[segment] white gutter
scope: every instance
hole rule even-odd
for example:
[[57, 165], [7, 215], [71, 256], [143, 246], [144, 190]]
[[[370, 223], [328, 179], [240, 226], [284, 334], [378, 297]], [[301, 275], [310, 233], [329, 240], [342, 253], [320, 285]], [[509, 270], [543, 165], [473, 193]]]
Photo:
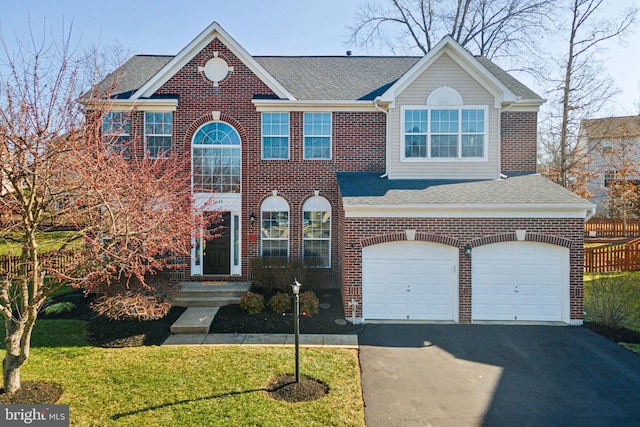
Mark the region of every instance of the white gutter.
[[371, 101], [335, 100], [297, 100], [275, 99], [253, 99], [252, 102], [258, 112], [273, 111], [308, 111], [313, 110], [317, 111], [348, 112], [369, 112], [378, 110]]

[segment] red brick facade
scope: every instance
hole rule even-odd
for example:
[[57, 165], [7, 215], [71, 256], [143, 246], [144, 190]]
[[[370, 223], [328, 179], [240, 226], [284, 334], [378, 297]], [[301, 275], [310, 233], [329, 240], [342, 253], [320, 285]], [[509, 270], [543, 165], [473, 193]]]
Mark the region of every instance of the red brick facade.
[[514, 172], [524, 172], [535, 173], [537, 169], [537, 112], [518, 112], [508, 111], [501, 113], [501, 172], [507, 175]]
[[[241, 185], [241, 257], [242, 271], [241, 276], [223, 277], [232, 280], [251, 280], [250, 261], [260, 255], [260, 210], [262, 202], [275, 191], [289, 204], [289, 257], [302, 257], [302, 205], [317, 192], [332, 205], [331, 238], [331, 268], [327, 270], [325, 286], [341, 286], [347, 316], [351, 315], [348, 303], [354, 297], [358, 302], [358, 317], [362, 316], [362, 286], [361, 257], [363, 246], [384, 242], [405, 239], [405, 229], [417, 229], [416, 239], [441, 243], [460, 248], [459, 275], [459, 318], [461, 322], [471, 322], [471, 260], [464, 256], [462, 247], [467, 244], [477, 246], [498, 241], [515, 240], [514, 230], [527, 230], [529, 239], [569, 247], [571, 260], [570, 284], [571, 302], [571, 319], [582, 319], [582, 255], [583, 223], [581, 219], [443, 218], [430, 219], [406, 218], [345, 218], [336, 172], [356, 171], [384, 173], [386, 168], [386, 115], [381, 112], [332, 112], [331, 160], [305, 160], [303, 154], [303, 112], [290, 112], [289, 160], [261, 160], [261, 115], [252, 102], [257, 96], [274, 96], [272, 90], [219, 40], [215, 39], [156, 91], [157, 95], [178, 96], [178, 105], [173, 117], [173, 153], [179, 157], [190, 158], [192, 138], [199, 127], [215, 119], [225, 122], [235, 128], [241, 139], [242, 172]], [[536, 172], [536, 112], [506, 112], [501, 114], [501, 164], [503, 172]], [[217, 86], [206, 80], [199, 70], [215, 53], [234, 69]], [[143, 134], [143, 113], [134, 112], [131, 125], [132, 133]], [[184, 280], [221, 279], [217, 277], [190, 277], [190, 269], [181, 272]], [[249, 218], [253, 214], [257, 220], [252, 224]]]

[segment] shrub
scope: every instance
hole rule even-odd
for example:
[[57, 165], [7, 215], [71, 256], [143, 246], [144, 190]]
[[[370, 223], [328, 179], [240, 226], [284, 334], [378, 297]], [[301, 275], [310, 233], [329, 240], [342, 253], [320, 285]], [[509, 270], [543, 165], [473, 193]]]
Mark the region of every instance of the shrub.
[[640, 320], [640, 284], [635, 283], [630, 277], [618, 274], [602, 275], [590, 281], [585, 282], [585, 310], [587, 319], [607, 327], [616, 329], [623, 327], [631, 326]]
[[291, 308], [291, 297], [287, 294], [282, 292], [278, 292], [277, 294], [271, 297], [268, 303], [269, 307], [277, 314], [283, 314]]
[[301, 293], [299, 297], [300, 305], [300, 315], [307, 317], [311, 317], [319, 313], [319, 300], [313, 291], [307, 291]]
[[76, 306], [73, 302], [66, 301], [61, 302], [53, 303], [44, 307], [43, 311], [45, 315], [57, 315], [68, 312], [71, 312]]
[[261, 294], [254, 293], [249, 291], [241, 297], [240, 308], [245, 311], [250, 315], [257, 314], [263, 311], [265, 303], [264, 298]]
[[261, 284], [264, 289], [268, 291], [274, 288], [287, 293], [291, 287], [291, 283], [296, 279], [302, 284], [307, 285], [305, 275], [307, 274], [307, 270], [301, 260], [293, 258], [268, 258], [257, 258], [251, 261], [251, 269], [255, 281]]

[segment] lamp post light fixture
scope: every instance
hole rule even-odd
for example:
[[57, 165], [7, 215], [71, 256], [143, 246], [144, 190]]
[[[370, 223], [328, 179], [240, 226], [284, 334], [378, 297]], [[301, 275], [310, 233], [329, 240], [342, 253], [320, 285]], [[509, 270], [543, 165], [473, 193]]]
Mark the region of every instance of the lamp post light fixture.
[[299, 352], [299, 294], [301, 285], [295, 278], [293, 283], [291, 284], [292, 290], [294, 297], [294, 325], [295, 347], [295, 375], [296, 383], [299, 384], [300, 382]]

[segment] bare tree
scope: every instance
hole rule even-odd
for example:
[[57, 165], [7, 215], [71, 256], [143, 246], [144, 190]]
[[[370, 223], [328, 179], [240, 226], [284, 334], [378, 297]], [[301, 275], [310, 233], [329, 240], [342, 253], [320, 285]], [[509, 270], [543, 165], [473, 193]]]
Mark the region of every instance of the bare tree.
[[[605, 42], [628, 33], [637, 16], [637, 8], [627, 8], [619, 17], [608, 19], [603, 17], [604, 7], [604, 0], [566, 0], [565, 15], [559, 8], [559, 16], [568, 16], [568, 22], [562, 21], [558, 23], [558, 34], [566, 34], [566, 48], [559, 58], [547, 68], [542, 69], [541, 80], [546, 80], [553, 85], [550, 92], [551, 97], [550, 110], [541, 130], [541, 147], [548, 160], [553, 164], [552, 168], [558, 171], [557, 182], [566, 187], [569, 185], [568, 179], [585, 160], [589, 153], [582, 147], [578, 147], [578, 137], [581, 121], [598, 113], [602, 113], [619, 91], [615, 86], [612, 79], [605, 71], [601, 54]], [[549, 72], [548, 68], [562, 70], [562, 74], [555, 77], [553, 71]]]
[[[70, 31], [60, 43], [37, 42], [34, 36], [16, 53], [10, 52], [2, 39], [9, 72], [0, 76], [0, 174], [7, 190], [0, 198], [0, 216], [3, 222], [0, 238], [15, 238], [22, 244], [18, 271], [0, 271], [0, 312], [4, 319], [6, 353], [3, 362], [4, 391], [11, 393], [21, 388], [20, 368], [29, 359], [32, 331], [40, 309], [51, 294], [66, 283], [88, 290], [119, 283], [128, 292], [151, 291], [150, 276], [166, 268], [179, 266], [173, 260], [189, 258], [191, 250], [191, 232], [196, 227], [208, 228], [203, 222], [210, 218], [196, 212], [191, 194], [188, 162], [168, 153], [158, 159], [148, 159], [135, 147], [141, 143], [134, 136], [124, 149], [114, 149], [114, 141], [101, 135], [102, 117], [110, 108], [104, 101], [86, 117], [77, 102], [87, 84], [91, 85], [96, 79], [82, 80], [95, 70], [96, 58], [81, 55], [72, 47]], [[38, 233], [53, 216], [58, 223], [74, 225], [81, 253], [62, 265], [49, 262], [40, 250]]]
[[[393, 51], [415, 52], [426, 53], [445, 36], [449, 35], [473, 53], [492, 59], [517, 57], [526, 53], [535, 52], [538, 42], [548, 23], [548, 16], [556, 0], [465, 0], [447, 1], [425, 0], [380, 0], [366, 2], [359, 10], [355, 20], [348, 30], [348, 43], [357, 46], [371, 46], [385, 41]], [[390, 39], [386, 30], [390, 30], [396, 36]]]

